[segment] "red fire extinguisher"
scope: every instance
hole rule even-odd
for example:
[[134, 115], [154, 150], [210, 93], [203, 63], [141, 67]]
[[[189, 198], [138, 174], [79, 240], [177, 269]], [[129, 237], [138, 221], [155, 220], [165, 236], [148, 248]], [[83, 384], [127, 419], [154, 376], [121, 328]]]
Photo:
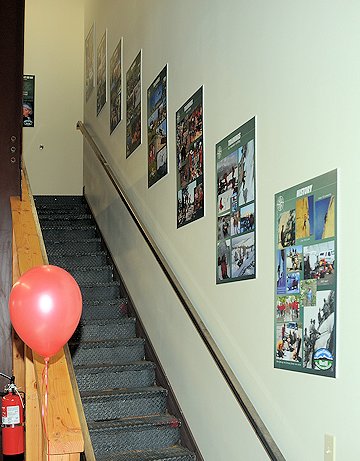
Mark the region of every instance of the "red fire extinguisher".
[[[15, 380], [14, 376], [10, 377], [5, 376], [10, 379], [10, 383], [5, 387], [2, 399], [2, 444], [4, 460], [8, 460], [19, 461], [24, 459], [24, 399], [18, 390], [15, 384]], [[4, 376], [1, 372], [0, 374]]]

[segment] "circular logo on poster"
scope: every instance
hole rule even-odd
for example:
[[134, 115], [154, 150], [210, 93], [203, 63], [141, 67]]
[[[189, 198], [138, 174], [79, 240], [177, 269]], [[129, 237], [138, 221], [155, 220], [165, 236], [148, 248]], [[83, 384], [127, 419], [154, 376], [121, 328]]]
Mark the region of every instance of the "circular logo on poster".
[[277, 200], [276, 207], [277, 205], [277, 209], [279, 212], [283, 210], [284, 206], [284, 198], [283, 196], [279, 196]]
[[323, 348], [319, 348], [314, 354], [314, 360], [315, 368], [321, 370], [327, 370], [331, 368], [333, 363], [333, 356], [331, 352], [327, 349]]

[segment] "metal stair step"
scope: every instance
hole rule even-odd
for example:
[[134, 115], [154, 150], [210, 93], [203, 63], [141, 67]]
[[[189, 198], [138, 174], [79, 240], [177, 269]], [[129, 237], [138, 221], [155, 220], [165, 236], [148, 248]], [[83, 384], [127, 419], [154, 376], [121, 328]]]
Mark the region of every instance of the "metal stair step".
[[101, 238], [84, 238], [72, 241], [64, 241], [61, 239], [55, 240], [47, 238], [45, 244], [48, 256], [49, 258], [53, 255], [62, 256], [68, 256], [73, 255], [77, 253], [88, 252], [97, 252], [102, 250], [102, 242]]
[[59, 241], [63, 242], [72, 241], [95, 238], [97, 235], [97, 229], [95, 225], [89, 225], [91, 226], [67, 227], [60, 227], [42, 226], [42, 232], [45, 243], [48, 240], [55, 241]]
[[72, 342], [104, 340], [114, 340], [122, 338], [131, 338], [136, 336], [135, 326], [137, 322], [135, 318], [124, 317], [122, 318], [99, 319], [91, 320], [81, 319], [81, 320], [72, 337]]
[[88, 424], [95, 454], [100, 457], [115, 451], [119, 452], [127, 450], [152, 450], [174, 446], [179, 442], [180, 436], [179, 428], [180, 424], [178, 420], [172, 416], [165, 415], [163, 416], [153, 416], [142, 418], [130, 418], [101, 422], [89, 422]]
[[111, 365], [107, 366], [79, 366], [75, 367], [75, 373], [80, 393], [81, 391], [94, 391], [108, 389], [146, 387], [152, 386], [155, 381], [155, 367], [154, 362], [142, 361], [115, 366]]
[[81, 266], [83, 267], [88, 266], [93, 267], [97, 266], [106, 265], [107, 261], [107, 256], [105, 251], [98, 251], [96, 252], [78, 252], [74, 254], [64, 255], [48, 254], [48, 257], [50, 264], [56, 265], [70, 271], [76, 266]]
[[81, 227], [91, 226], [94, 225], [94, 220], [89, 215], [83, 214], [76, 214], [78, 215], [71, 216], [67, 215], [55, 217], [51, 215], [47, 216], [41, 215], [39, 217], [39, 221], [42, 228], [46, 227], [57, 228], [70, 228], [75, 229]]
[[88, 422], [93, 421], [101, 421], [126, 418], [165, 414], [166, 409], [167, 391], [163, 388], [156, 386], [137, 389], [124, 389], [106, 390], [95, 392], [86, 391], [81, 393], [81, 397], [86, 418]]
[[79, 285], [86, 283], [107, 282], [113, 281], [113, 267], [110, 265], [102, 265], [104, 266], [92, 267], [82, 267], [80, 266], [71, 268], [68, 270], [75, 279]]
[[83, 300], [83, 309], [81, 318], [85, 320], [88, 319], [95, 319], [120, 318], [127, 315], [127, 298], [122, 298], [118, 297], [108, 300]]
[[191, 452], [185, 448], [178, 446], [173, 446], [168, 448], [153, 450], [129, 451], [124, 452], [120, 453], [108, 453], [104, 455], [97, 456], [97, 461], [196, 461], [195, 454]]
[[69, 341], [69, 347], [73, 362], [74, 365], [106, 365], [118, 365], [142, 360], [145, 358], [144, 343], [144, 339], [140, 338], [131, 338], [127, 339], [121, 339], [114, 341], [96, 341], [76, 343]]
[[40, 196], [42, 195], [37, 195], [33, 197], [37, 208], [41, 209], [44, 208], [61, 208], [61, 209], [78, 206], [82, 206], [87, 205], [82, 195], [68, 195], [52, 196], [46, 195]]
[[80, 284], [81, 292], [84, 300], [107, 300], [117, 298], [119, 294], [120, 283], [116, 281], [109, 282], [105, 282]]

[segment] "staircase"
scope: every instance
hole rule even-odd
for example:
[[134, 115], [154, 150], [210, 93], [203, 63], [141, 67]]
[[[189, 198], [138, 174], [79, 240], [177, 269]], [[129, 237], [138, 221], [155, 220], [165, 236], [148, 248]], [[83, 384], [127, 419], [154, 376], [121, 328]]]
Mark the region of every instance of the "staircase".
[[35, 201], [47, 253], [50, 264], [62, 267], [72, 274], [80, 286], [83, 298], [83, 311], [80, 323], [69, 344], [78, 385], [95, 455], [97, 461], [195, 461], [195, 454], [182, 446], [180, 440], [180, 420], [167, 412], [167, 390], [155, 384], [155, 364], [145, 359], [145, 340], [136, 336], [136, 319], [128, 316], [127, 299], [120, 296], [124, 290], [114, 276], [114, 267], [84, 197], [60, 196], [36, 196]]

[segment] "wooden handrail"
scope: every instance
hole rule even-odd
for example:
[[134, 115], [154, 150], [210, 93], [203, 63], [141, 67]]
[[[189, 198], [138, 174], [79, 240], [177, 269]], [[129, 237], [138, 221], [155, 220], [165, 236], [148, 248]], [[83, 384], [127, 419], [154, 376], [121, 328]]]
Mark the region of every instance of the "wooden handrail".
[[[42, 382], [42, 376], [44, 368], [44, 362], [43, 358], [24, 345], [14, 332], [13, 353], [13, 371], [18, 383], [23, 385], [26, 395], [26, 461], [52, 460], [50, 461], [78, 461], [84, 449], [84, 441], [66, 359], [63, 349], [50, 359], [49, 370], [49, 399], [47, 429], [49, 443], [47, 443], [41, 422], [41, 407], [44, 397]], [[34, 267], [47, 263], [42, 246], [42, 240], [39, 236], [39, 230], [33, 212], [33, 207], [28, 186], [23, 174], [23, 196], [21, 201], [19, 197], [11, 197], [11, 204], [13, 224], [13, 283], [28, 270]], [[47, 445], [50, 449], [47, 457]]]

